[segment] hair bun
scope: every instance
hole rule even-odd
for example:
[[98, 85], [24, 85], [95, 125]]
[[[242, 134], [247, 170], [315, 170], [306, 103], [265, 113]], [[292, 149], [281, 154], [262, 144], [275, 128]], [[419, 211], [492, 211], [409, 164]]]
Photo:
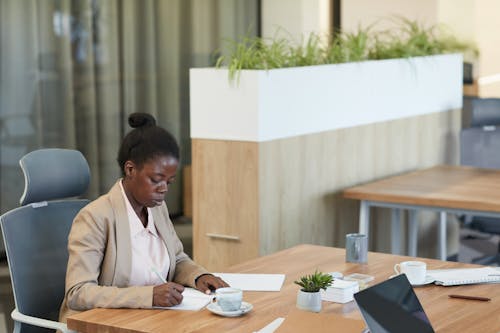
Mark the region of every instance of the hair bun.
[[152, 115], [145, 113], [133, 113], [129, 115], [128, 120], [129, 125], [133, 128], [152, 126], [156, 125], [156, 121], [155, 119]]

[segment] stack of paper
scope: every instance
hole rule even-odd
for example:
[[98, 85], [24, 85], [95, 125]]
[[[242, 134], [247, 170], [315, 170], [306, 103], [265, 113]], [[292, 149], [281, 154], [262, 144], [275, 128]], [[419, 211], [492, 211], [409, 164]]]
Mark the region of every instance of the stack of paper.
[[352, 301], [354, 293], [359, 292], [359, 285], [357, 281], [346, 281], [337, 279], [333, 281], [332, 285], [325, 290], [321, 290], [322, 300], [339, 303], [346, 303]]

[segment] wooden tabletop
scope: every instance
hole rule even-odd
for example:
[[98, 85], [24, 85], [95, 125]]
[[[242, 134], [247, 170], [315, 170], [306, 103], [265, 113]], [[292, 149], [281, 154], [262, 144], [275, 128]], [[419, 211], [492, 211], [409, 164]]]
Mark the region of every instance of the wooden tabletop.
[[[68, 317], [68, 328], [86, 333], [103, 332], [222, 332], [251, 332], [259, 330], [278, 317], [286, 317], [291, 310], [295, 309], [296, 295], [299, 287], [292, 282], [305, 274], [313, 273], [317, 269], [326, 272], [340, 271], [345, 275], [353, 273], [362, 273], [375, 276], [375, 280], [372, 284], [383, 281], [393, 274], [393, 267], [396, 263], [409, 259], [406, 257], [370, 252], [368, 256], [368, 264], [345, 263], [345, 249], [308, 245], [301, 245], [259, 258], [232, 267], [226, 272], [253, 273], [283, 273], [287, 276], [280, 292], [244, 292], [244, 300], [253, 304], [253, 311], [241, 317], [227, 318], [218, 316], [205, 309], [196, 312], [188, 311], [131, 309], [94, 309]], [[446, 287], [430, 285], [414, 289], [436, 332], [479, 332], [484, 333], [500, 331], [500, 284], [483, 284], [477, 285]], [[321, 313], [333, 313], [348, 318], [362, 318], [355, 302], [343, 304], [324, 302]], [[428, 263], [428, 269], [450, 268], [476, 266], [429, 259], [420, 259]], [[484, 302], [449, 298], [448, 294], [459, 294], [490, 297], [492, 301]]]
[[353, 187], [348, 189], [343, 192], [344, 197], [353, 199], [396, 203], [410, 205], [417, 205], [435, 207], [440, 207], [493, 212], [500, 212], [500, 171], [463, 166], [437, 166], [431, 168], [408, 173]]

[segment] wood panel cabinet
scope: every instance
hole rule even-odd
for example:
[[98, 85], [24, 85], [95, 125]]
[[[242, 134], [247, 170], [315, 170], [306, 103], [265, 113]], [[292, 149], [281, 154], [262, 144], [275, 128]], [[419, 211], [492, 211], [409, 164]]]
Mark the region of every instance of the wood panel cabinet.
[[242, 261], [257, 257], [259, 253], [259, 223], [258, 214], [259, 210], [258, 181], [258, 143], [248, 142], [196, 139], [192, 141], [193, 197], [193, 249], [195, 261], [203, 265], [210, 270], [218, 270]]

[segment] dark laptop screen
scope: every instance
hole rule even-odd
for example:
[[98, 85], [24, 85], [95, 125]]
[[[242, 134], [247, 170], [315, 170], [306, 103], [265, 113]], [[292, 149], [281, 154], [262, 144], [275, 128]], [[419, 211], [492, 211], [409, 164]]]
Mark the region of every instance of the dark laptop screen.
[[401, 332], [408, 333], [421, 333], [434, 332], [432, 327], [413, 289], [405, 275], [401, 274], [393, 278], [356, 293], [354, 297], [371, 333], [397, 333]]

